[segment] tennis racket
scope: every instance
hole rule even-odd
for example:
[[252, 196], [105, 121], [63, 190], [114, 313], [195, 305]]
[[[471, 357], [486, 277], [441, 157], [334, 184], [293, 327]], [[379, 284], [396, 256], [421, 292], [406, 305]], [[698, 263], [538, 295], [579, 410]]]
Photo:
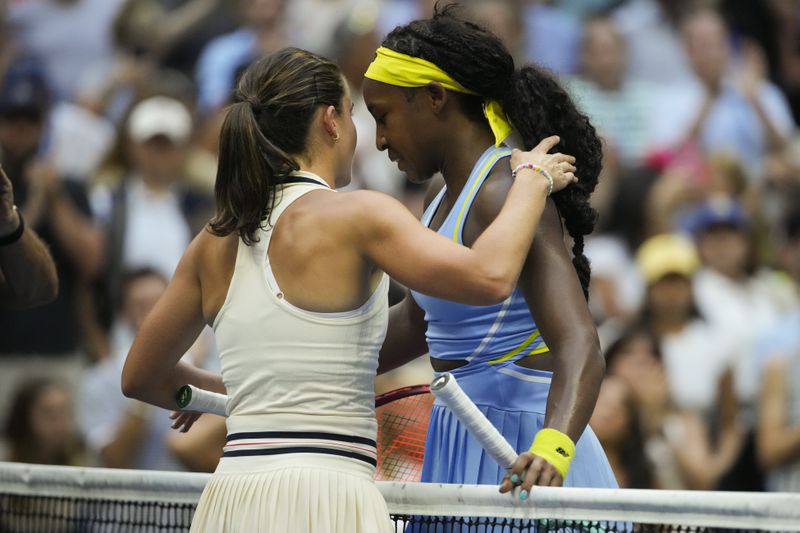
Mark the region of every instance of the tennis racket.
[[434, 398], [428, 385], [417, 385], [398, 389], [377, 396], [375, 400], [376, 416], [378, 423], [377, 448], [378, 462], [375, 479], [382, 481], [420, 482], [429, 417]]
[[435, 378], [432, 382], [430, 388], [432, 393], [450, 408], [453, 413], [492, 458], [504, 469], [509, 470], [517, 458], [517, 454], [507, 441], [462, 390], [453, 375], [449, 373], [444, 373]]
[[[416, 385], [393, 390], [376, 396], [375, 401], [376, 418], [378, 422], [377, 445], [378, 465], [376, 471], [376, 479], [383, 481], [399, 481], [416, 482], [420, 481], [429, 416], [434, 399], [428, 385]], [[192, 385], [185, 385], [178, 390], [174, 399], [180, 410], [201, 413], [211, 413], [226, 417], [227, 396], [198, 388]]]

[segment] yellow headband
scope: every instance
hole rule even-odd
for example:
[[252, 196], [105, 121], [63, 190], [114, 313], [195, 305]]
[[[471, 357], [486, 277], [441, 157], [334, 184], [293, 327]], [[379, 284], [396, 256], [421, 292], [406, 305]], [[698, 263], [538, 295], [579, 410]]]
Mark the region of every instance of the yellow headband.
[[[433, 63], [420, 58], [409, 56], [381, 46], [377, 51], [375, 60], [371, 63], [365, 75], [368, 79], [400, 87], [422, 87], [431, 82], [438, 82], [446, 89], [465, 94], [476, 95], [478, 94], [466, 88]], [[499, 101], [492, 99], [487, 99], [484, 103], [484, 112], [495, 137], [495, 146], [499, 146], [512, 132], [512, 127]]]

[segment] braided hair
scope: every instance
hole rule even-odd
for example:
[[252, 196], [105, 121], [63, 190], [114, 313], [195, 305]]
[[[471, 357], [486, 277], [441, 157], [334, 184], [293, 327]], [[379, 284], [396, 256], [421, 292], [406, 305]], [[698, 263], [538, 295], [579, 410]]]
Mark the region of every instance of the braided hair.
[[533, 65], [516, 70], [512, 56], [499, 38], [487, 30], [456, 15], [454, 3], [441, 8], [438, 3], [432, 18], [413, 22], [396, 28], [385, 39], [382, 45], [397, 52], [427, 60], [437, 65], [465, 87], [477, 93], [479, 97], [459, 96], [468, 115], [483, 120], [482, 103], [486, 97], [498, 100], [521, 137], [526, 150], [530, 150], [546, 137], [557, 134], [560, 138], [559, 151], [575, 156], [578, 182], [553, 195], [553, 199], [572, 239], [573, 264], [587, 299], [591, 271], [588, 259], [584, 254], [584, 237], [593, 231], [598, 213], [589, 205], [589, 198], [596, 186], [601, 168], [602, 154], [601, 142], [588, 118], [580, 112], [565, 90], [548, 74]]

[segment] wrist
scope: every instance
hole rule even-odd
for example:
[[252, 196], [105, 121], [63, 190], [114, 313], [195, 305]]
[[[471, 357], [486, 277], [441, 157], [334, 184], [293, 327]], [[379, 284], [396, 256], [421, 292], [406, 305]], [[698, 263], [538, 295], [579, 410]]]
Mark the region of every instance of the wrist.
[[24, 232], [25, 226], [24, 221], [21, 214], [18, 210], [16, 206], [13, 206], [11, 219], [5, 228], [0, 228], [0, 246], [13, 244], [21, 238]]
[[554, 180], [553, 179], [549, 172], [539, 165], [531, 163], [521, 163], [512, 170], [512, 177], [516, 179], [520, 173], [530, 172], [531, 173], [537, 173], [544, 178], [547, 185], [547, 195], [550, 196], [553, 191]]
[[561, 474], [562, 479], [566, 479], [567, 473], [572, 460], [575, 454], [575, 445], [569, 436], [557, 430], [550, 428], [544, 428], [537, 433], [530, 448], [530, 452], [544, 459], [556, 469]]

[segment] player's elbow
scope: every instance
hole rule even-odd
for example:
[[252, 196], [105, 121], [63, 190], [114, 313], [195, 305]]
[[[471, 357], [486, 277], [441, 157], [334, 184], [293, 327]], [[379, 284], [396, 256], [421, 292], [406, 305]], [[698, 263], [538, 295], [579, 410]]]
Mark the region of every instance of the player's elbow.
[[130, 368], [130, 365], [126, 364], [121, 375], [121, 389], [124, 396], [134, 399], [142, 400], [147, 386], [147, 381], [140, 372], [136, 372]]
[[517, 276], [507, 271], [492, 269], [488, 268], [483, 271], [482, 283], [473, 285], [477, 290], [475, 305], [494, 305], [502, 302], [509, 298], [516, 287], [517, 281]]

